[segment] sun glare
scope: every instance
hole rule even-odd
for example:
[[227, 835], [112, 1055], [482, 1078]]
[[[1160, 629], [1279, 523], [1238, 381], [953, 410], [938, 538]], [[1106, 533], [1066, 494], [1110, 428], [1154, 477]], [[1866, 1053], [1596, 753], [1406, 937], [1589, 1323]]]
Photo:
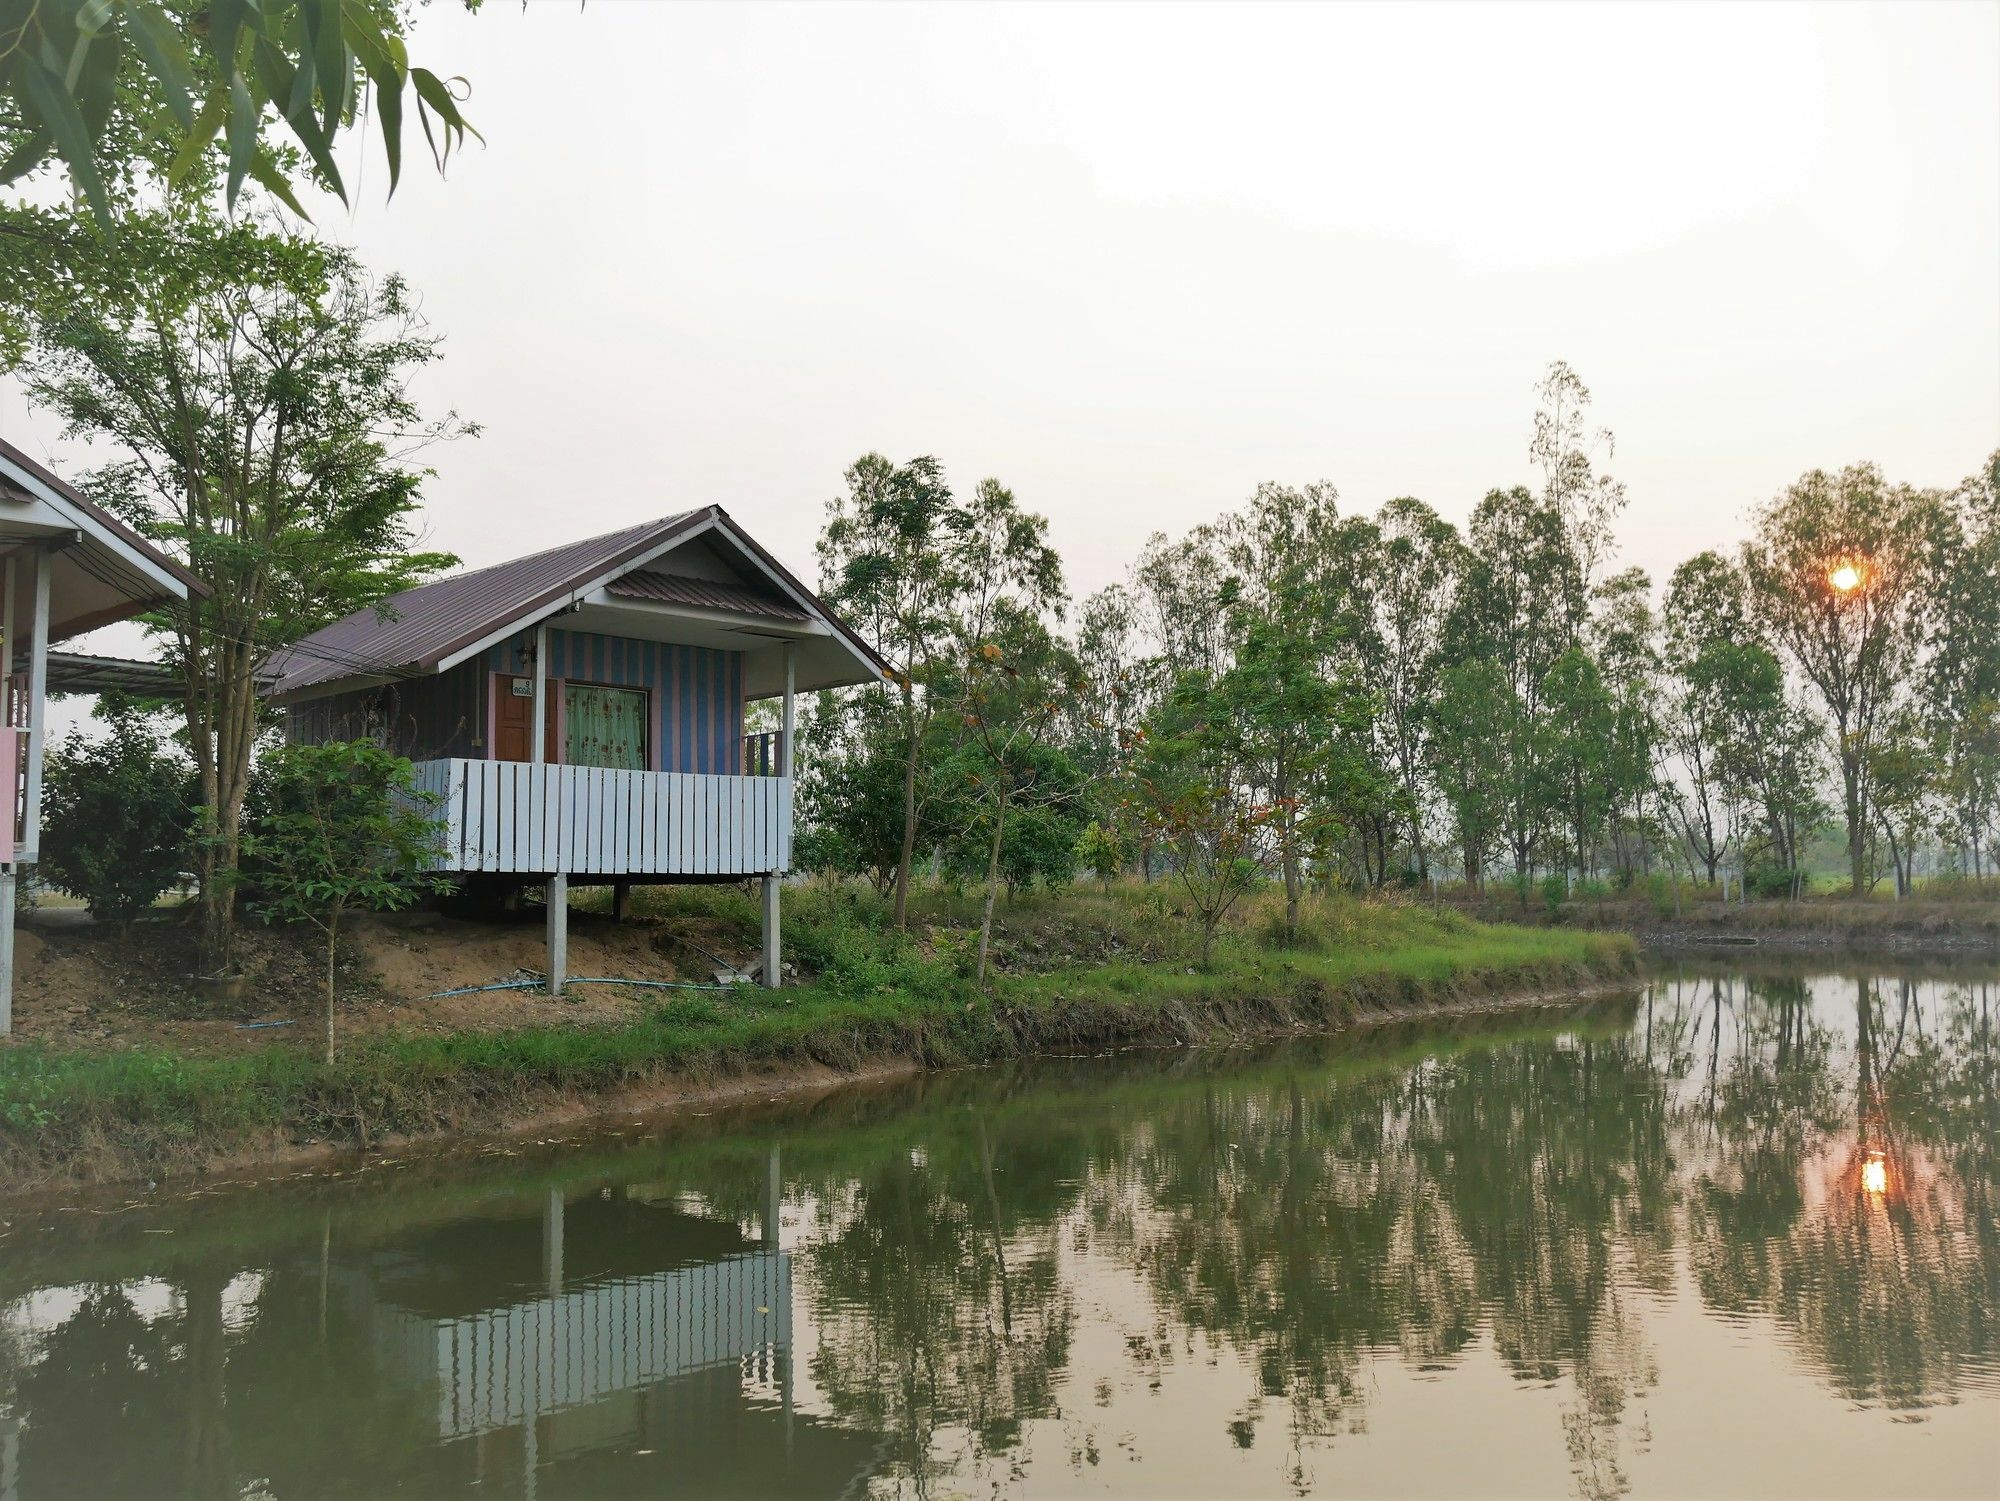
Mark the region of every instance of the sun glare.
[[1861, 1172], [1861, 1181], [1863, 1189], [1869, 1194], [1879, 1196], [1885, 1194], [1887, 1187], [1887, 1170], [1885, 1158], [1878, 1154], [1872, 1154], [1864, 1161]]
[[1849, 593], [1858, 587], [1862, 581], [1861, 571], [1853, 563], [1841, 563], [1829, 572], [1828, 581], [1835, 590], [1843, 594]]

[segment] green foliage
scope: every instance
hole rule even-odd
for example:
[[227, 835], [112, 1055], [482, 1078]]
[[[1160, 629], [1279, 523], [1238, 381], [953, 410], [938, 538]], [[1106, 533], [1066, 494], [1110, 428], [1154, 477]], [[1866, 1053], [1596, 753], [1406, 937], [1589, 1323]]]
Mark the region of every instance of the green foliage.
[[255, 677], [273, 651], [456, 560], [416, 548], [420, 491], [427, 472], [413, 461], [424, 446], [468, 430], [453, 417], [426, 421], [409, 390], [410, 375], [440, 354], [400, 280], [372, 281], [347, 251], [186, 206], [174, 213], [130, 216], [115, 247], [80, 241], [71, 254], [27, 262], [19, 290], [34, 315], [36, 342], [20, 373], [30, 399], [113, 460], [80, 480], [93, 497], [145, 536], [181, 554], [210, 591], [149, 619], [183, 680], [187, 738], [209, 822], [201, 848], [207, 965], [227, 966], [237, 825], [260, 723]]
[[[799, 830], [794, 853], [796, 867], [818, 873], [863, 876], [885, 893], [893, 885], [901, 852], [906, 747], [894, 718], [893, 700], [879, 691], [867, 691], [839, 699], [824, 693], [804, 717], [799, 741], [797, 807]], [[929, 797], [919, 797], [919, 808], [931, 806]]]
[[1539, 883], [1539, 891], [1548, 912], [1552, 917], [1558, 913], [1569, 895], [1567, 878], [1562, 874], [1553, 872], [1542, 877]]
[[1678, 876], [1656, 871], [1646, 877], [1644, 885], [1647, 898], [1657, 915], [1663, 918], [1680, 916], [1681, 899]]
[[333, 1057], [336, 996], [335, 965], [339, 927], [344, 914], [357, 910], [388, 911], [407, 906], [427, 891], [442, 891], [448, 883], [425, 874], [445, 825], [429, 815], [424, 795], [414, 785], [411, 763], [367, 740], [280, 747], [269, 754], [270, 800], [244, 838], [245, 848], [261, 867], [255, 908], [265, 916], [286, 922], [307, 921], [320, 928], [327, 938], [326, 1055]]
[[143, 716], [117, 704], [107, 705], [108, 732], [92, 740], [75, 730], [47, 756], [40, 872], [54, 884], [84, 900], [94, 917], [124, 919], [147, 907], [178, 882], [188, 867], [198, 797], [193, 771], [184, 758], [170, 751]]
[[1788, 900], [1805, 896], [1811, 888], [1811, 875], [1802, 869], [1796, 871], [1777, 864], [1758, 864], [1750, 867], [1746, 880], [1747, 889], [1750, 895], [1763, 899]]
[[[1586, 424], [1591, 392], [1560, 362], [1548, 370], [1528, 451], [1543, 483], [1490, 490], [1462, 534], [1420, 501], [1400, 497], [1372, 517], [1342, 517], [1332, 485], [1260, 485], [1245, 507], [1177, 537], [1149, 537], [1127, 580], [1087, 600], [1073, 640], [1029, 580], [1058, 581], [1041, 527], [995, 485], [960, 508], [931, 462], [858, 464], [830, 518], [821, 560], [848, 600], [900, 644], [897, 692], [849, 698], [823, 738], [838, 751], [802, 792], [806, 848], [822, 868], [887, 877], [912, 847], [936, 851], [946, 880], [963, 883], [982, 869], [976, 832], [1014, 844], [1014, 817], [990, 812], [1026, 785], [995, 756], [1003, 742], [1060, 751], [1088, 780], [1080, 860], [1106, 876], [1118, 851], [1209, 917], [1275, 874], [1293, 909], [1307, 888], [1422, 881], [1447, 849], [1472, 893], [1499, 864], [1526, 910], [1547, 871], [1629, 890], [1661, 862], [1711, 885], [1725, 868], [1804, 870], [1828, 819], [1828, 769], [1839, 768], [1852, 852], [1869, 881], [1893, 867], [1905, 895], [1936, 855], [1979, 877], [2000, 852], [2000, 454], [1949, 496], [1890, 486], [1871, 468], [1806, 476], [1758, 516], [1759, 534], [1739, 561], [1702, 551], [1674, 570], [1658, 615], [1648, 574], [1611, 565], [1623, 488], [1603, 471], [1611, 440]], [[1021, 885], [1035, 867], [986, 843], [983, 868]], [[1072, 662], [1084, 686], [1056, 695], [1035, 662]], [[1834, 589], [1831, 562], [1858, 562], [1862, 587]]]
[[1129, 858], [1127, 844], [1115, 826], [1092, 820], [1078, 838], [1073, 852], [1076, 864], [1097, 877], [1107, 886], [1122, 872]]
[[1209, 964], [1217, 927], [1238, 901], [1260, 883], [1269, 867], [1270, 846], [1265, 836], [1279, 813], [1275, 805], [1258, 800], [1237, 776], [1236, 729], [1218, 721], [1208, 679], [1193, 673], [1182, 680], [1169, 704], [1142, 730], [1134, 763], [1131, 813], [1143, 836], [1167, 852], [1172, 876], [1198, 918], [1203, 966]]
[[[845, 494], [830, 502], [818, 549], [820, 570], [830, 601], [847, 612], [890, 663], [893, 684], [887, 707], [870, 715], [895, 724], [902, 779], [901, 805], [893, 826], [899, 839], [894, 873], [895, 921], [906, 921], [910, 875], [925, 814], [923, 802], [936, 756], [952, 743], [934, 735], [935, 720], [975, 681], [971, 666], [984, 652], [1001, 613], [1029, 622], [1063, 610], [1061, 562], [1046, 538], [1046, 519], [1022, 508], [998, 480], [982, 480], [968, 502], [952, 493], [937, 459], [925, 456], [898, 467], [879, 454], [867, 454], [847, 470]], [[967, 705], [960, 716], [981, 740], [993, 739], [994, 712]], [[834, 858], [865, 859], [865, 840], [844, 839], [820, 853]], [[1022, 696], [1039, 721], [1055, 717], [1041, 710], [1044, 698]]]
[[[0, 129], [0, 183], [14, 183], [57, 160], [103, 227], [115, 228], [115, 203], [142, 161], [157, 176], [183, 187], [223, 166], [227, 200], [233, 206], [246, 179], [252, 179], [303, 216], [290, 182], [295, 160], [302, 155], [314, 181], [346, 202], [347, 189], [335, 155], [339, 137], [370, 109], [380, 129], [392, 194], [400, 175], [404, 107], [412, 103], [439, 171], [471, 130], [454, 93], [463, 84], [409, 64], [405, 48], [406, 12], [381, 0], [37, 0], [0, 11], [0, 99], [13, 123]], [[269, 116], [281, 121], [290, 142], [274, 141]]]

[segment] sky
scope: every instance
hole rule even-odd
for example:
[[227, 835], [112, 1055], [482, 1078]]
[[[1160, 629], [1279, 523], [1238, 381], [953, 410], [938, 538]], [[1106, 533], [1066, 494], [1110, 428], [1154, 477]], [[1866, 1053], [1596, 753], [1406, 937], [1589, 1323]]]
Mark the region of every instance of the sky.
[[[402, 188], [386, 203], [380, 150], [348, 146], [356, 207], [321, 204], [320, 227], [412, 282], [447, 353], [418, 383], [427, 407], [477, 420], [484, 434], [429, 453], [428, 538], [477, 565], [688, 507], [717, 502], [808, 577], [823, 507], [858, 454], [938, 455], [959, 487], [995, 475], [1049, 520], [1078, 595], [1120, 578], [1149, 532], [1182, 530], [1242, 503], [1260, 481], [1332, 481], [1351, 511], [1412, 493], [1459, 522], [1488, 488], [1530, 481], [1527, 445], [1539, 375], [1560, 357], [1587, 380], [1630, 497], [1619, 558], [1663, 576], [1691, 551], [1740, 539], [1749, 509], [1807, 470], [1873, 459], [1895, 480], [1950, 486], [2000, 446], [2000, 5], [776, 5], [490, 2], [476, 15], [435, 0], [413, 29], [412, 59], [470, 82], [466, 112], [484, 135], [437, 177], [412, 131]], [[6, 388], [0, 426], [71, 470], [83, 462]]]

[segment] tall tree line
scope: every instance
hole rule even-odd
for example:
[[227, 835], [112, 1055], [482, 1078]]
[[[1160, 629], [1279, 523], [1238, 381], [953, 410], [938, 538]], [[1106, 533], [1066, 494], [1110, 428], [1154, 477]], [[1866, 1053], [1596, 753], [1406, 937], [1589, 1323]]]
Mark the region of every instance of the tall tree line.
[[1312, 884], [1373, 888], [1451, 878], [1478, 892], [1500, 876], [1525, 895], [1535, 881], [1630, 883], [1658, 872], [1709, 884], [1732, 876], [1763, 895], [1799, 895], [1816, 835], [1843, 846], [1848, 889], [1909, 891], [1921, 868], [1987, 878], [2000, 849], [2000, 455], [1948, 493], [1893, 483], [1871, 464], [1809, 473], [1752, 512], [1752, 539], [1736, 552], [1699, 551], [1658, 587], [1642, 570], [1614, 566], [1624, 488], [1610, 473], [1612, 434], [1590, 424], [1591, 391], [1560, 361], [1542, 380], [1527, 453], [1538, 480], [1489, 490], [1461, 529], [1413, 496], [1348, 515], [1331, 484], [1260, 486], [1241, 508], [1180, 535], [1149, 538], [1123, 581], [1073, 604], [1042, 520], [991, 479], [961, 502], [935, 459], [863, 458], [830, 509], [820, 560], [829, 593], [887, 648], [895, 683], [820, 701], [807, 749], [804, 795], [812, 864], [877, 880], [904, 922], [912, 874], [924, 871], [984, 888], [1069, 879], [1078, 864], [1178, 883], [1210, 931], [1239, 895], [1267, 878], [1282, 886], [1291, 923]]

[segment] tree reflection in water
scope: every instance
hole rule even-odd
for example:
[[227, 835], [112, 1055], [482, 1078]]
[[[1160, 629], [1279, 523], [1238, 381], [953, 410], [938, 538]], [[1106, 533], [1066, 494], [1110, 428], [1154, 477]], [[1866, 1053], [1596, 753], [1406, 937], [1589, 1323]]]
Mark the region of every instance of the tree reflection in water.
[[[1578, 1496], [1618, 1495], [1651, 1441], [1648, 1410], [1661, 1381], [1648, 1319], [1686, 1296], [1713, 1316], [1774, 1331], [1833, 1399], [1901, 1410], [1994, 1394], [2000, 1263], [1995, 1187], [2000, 1111], [1991, 982], [1736, 967], [1665, 974], [1636, 999], [1571, 1014], [1389, 1029], [1341, 1043], [1235, 1054], [1166, 1054], [956, 1075], [551, 1159], [544, 1166], [391, 1185], [369, 1197], [246, 1198], [189, 1209], [170, 1235], [64, 1232], [9, 1242], [0, 1271], [0, 1484], [18, 1495], [655, 1494], [665, 1482], [721, 1494], [943, 1494], [1032, 1490], [1044, 1467], [1223, 1453], [1260, 1467], [1266, 1488], [1331, 1489], [1394, 1371], [1426, 1376], [1441, 1395], [1484, 1368], [1561, 1404], [1524, 1403], [1524, 1442], [1567, 1464]], [[1201, 1390], [1167, 1452], [1131, 1453], [1130, 1400]], [[467, 1364], [533, 1358], [533, 1380], [489, 1378]]]

